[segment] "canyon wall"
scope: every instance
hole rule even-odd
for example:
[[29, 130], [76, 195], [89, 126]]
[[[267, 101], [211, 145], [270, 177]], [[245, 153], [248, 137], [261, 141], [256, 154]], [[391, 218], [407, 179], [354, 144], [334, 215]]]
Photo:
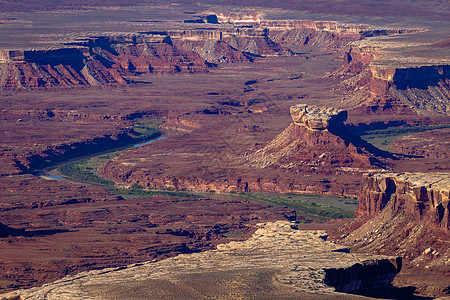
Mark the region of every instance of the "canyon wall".
[[[439, 49], [436, 51], [433, 45], [418, 45], [374, 39], [350, 42], [346, 47], [343, 68], [343, 74], [353, 77], [346, 82], [350, 89], [356, 87], [355, 91], [360, 90], [359, 94], [354, 92], [356, 98], [360, 98], [360, 110], [366, 109], [367, 112], [406, 114], [450, 114], [450, 62], [447, 58], [448, 48]], [[427, 54], [426, 47], [430, 47]]]
[[404, 173], [398, 174], [384, 173], [372, 175], [368, 174], [363, 177], [363, 185], [358, 207], [356, 211], [356, 216], [363, 216], [372, 217], [385, 208], [388, 202], [392, 201], [391, 209], [396, 213], [402, 212], [413, 215], [415, 220], [419, 224], [426, 224], [432, 228], [441, 229], [447, 232], [450, 232], [450, 204], [449, 200], [450, 184], [450, 178], [448, 173]]
[[436, 275], [441, 274], [448, 274], [448, 268], [450, 256], [450, 250], [448, 246], [450, 235], [450, 218], [449, 214], [450, 208], [449, 196], [450, 186], [450, 177], [448, 173], [379, 173], [365, 175], [356, 213], [356, 217], [333, 234], [332, 239], [349, 246], [355, 251], [402, 256], [404, 260], [404, 268], [410, 274], [417, 272], [424, 274], [431, 272]]
[[409, 31], [380, 29], [365, 25], [340, 24], [336, 22], [322, 21], [261, 21], [259, 14], [234, 14], [213, 14], [224, 27], [182, 30], [151, 31], [132, 34], [120, 34], [91, 37], [73, 41], [54, 49], [0, 49], [0, 89], [7, 90], [85, 86], [97, 86], [113, 84], [126, 84], [132, 82], [126, 76], [147, 73], [163, 74], [184, 72], [189, 73], [207, 72], [211, 68], [218, 64], [241, 62], [252, 62], [256, 56], [293, 55], [289, 47], [295, 45], [306, 46], [314, 46], [323, 51], [340, 51], [349, 41], [358, 40], [369, 36], [408, 32]]
[[1, 89], [6, 90], [29, 89], [54, 87], [95, 86], [109, 84], [123, 84], [131, 82], [125, 76], [146, 73], [155, 73], [160, 74], [185, 72], [190, 73], [206, 72], [217, 64], [254, 61], [253, 55], [270, 55], [289, 54], [289, 52], [268, 38], [266, 31], [262, 29], [232, 28], [218, 29], [154, 31], [142, 33], [96, 37], [79, 40], [55, 50], [1, 50], [0, 57]]

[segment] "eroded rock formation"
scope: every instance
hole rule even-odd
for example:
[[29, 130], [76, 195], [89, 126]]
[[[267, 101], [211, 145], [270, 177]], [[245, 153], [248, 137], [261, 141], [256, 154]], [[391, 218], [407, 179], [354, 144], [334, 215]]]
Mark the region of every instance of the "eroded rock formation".
[[338, 109], [331, 107], [319, 107], [313, 106], [309, 107], [305, 104], [298, 104], [290, 108], [290, 113], [293, 120], [295, 124], [300, 125], [304, 125], [311, 129], [316, 130], [324, 130], [330, 128], [337, 128], [342, 125], [347, 118], [347, 111]]
[[433, 44], [421, 44], [412, 42], [408, 43], [379, 38], [350, 42], [346, 47], [346, 53], [344, 59], [344, 74], [353, 75], [345, 84], [355, 89], [354, 104], [360, 105], [359, 109], [367, 112], [413, 114], [426, 114], [435, 113], [449, 115], [450, 111], [450, 62], [447, 58], [449, 47], [437, 47]]
[[[212, 250], [201, 253], [181, 255], [158, 262], [148, 262], [121, 267], [80, 273], [41, 287], [25, 290], [21, 290], [2, 295], [0, 299], [34, 298], [84, 299], [93, 297], [116, 296], [127, 287], [133, 286], [133, 296], [140, 298], [159, 298], [163, 297], [174, 298], [195, 298], [219, 295], [225, 298], [233, 298], [250, 296], [260, 298], [277, 298], [286, 296], [329, 297], [341, 297], [352, 298], [352, 295], [343, 295], [335, 292], [355, 293], [374, 288], [378, 289], [388, 286], [401, 268], [401, 258], [385, 257], [347, 253], [347, 248], [325, 241], [327, 234], [323, 231], [298, 231], [293, 223], [282, 221], [273, 223], [259, 223], [259, 228], [248, 241], [217, 245], [217, 250]], [[231, 287], [227, 284], [231, 279], [234, 283]], [[114, 289], [120, 285], [120, 290]], [[169, 284], [171, 288], [164, 288]]]
[[349, 42], [370, 36], [412, 32], [407, 30], [375, 28], [368, 25], [343, 24], [329, 21], [263, 21], [258, 13], [241, 14], [229, 13], [206, 14], [205, 19], [214, 23], [213, 19], [223, 25], [210, 28], [161, 30], [129, 34], [110, 34], [79, 39], [48, 49], [0, 49], [0, 89], [8, 90], [84, 86], [99, 86], [111, 84], [125, 84], [133, 81], [127, 76], [148, 73], [164, 74], [184, 72], [191, 73], [207, 72], [212, 67], [218, 64], [253, 61], [258, 56], [292, 55], [291, 45], [314, 46], [324, 51], [338, 52]]
[[348, 132], [343, 123], [347, 118], [347, 111], [328, 107], [309, 106], [304, 104], [300, 104], [291, 107], [290, 112], [294, 122], [285, 130], [263, 148], [248, 155], [249, 165], [262, 168], [273, 167], [307, 171], [327, 171], [348, 167], [366, 169], [372, 168], [377, 163], [375, 157], [368, 151], [370, 146]]
[[385, 208], [388, 202], [393, 201], [392, 209], [397, 213], [405, 212], [404, 213], [413, 215], [417, 224], [426, 224], [432, 228], [441, 229], [447, 232], [450, 230], [450, 201], [449, 197], [450, 189], [450, 174], [446, 173], [402, 173], [398, 174], [388, 173], [381, 173], [372, 175], [368, 174], [363, 176], [363, 185], [356, 216], [363, 216], [372, 217]]
[[354, 251], [368, 252], [390, 255], [402, 255], [406, 261], [404, 265], [408, 274], [417, 270], [428, 273], [445, 275], [448, 271], [450, 252], [448, 245], [450, 241], [449, 228], [450, 218], [449, 214], [450, 206], [449, 198], [450, 182], [449, 173], [383, 173], [379, 174], [368, 174], [364, 176], [362, 189], [355, 219], [346, 225], [333, 235], [333, 240], [351, 246]]

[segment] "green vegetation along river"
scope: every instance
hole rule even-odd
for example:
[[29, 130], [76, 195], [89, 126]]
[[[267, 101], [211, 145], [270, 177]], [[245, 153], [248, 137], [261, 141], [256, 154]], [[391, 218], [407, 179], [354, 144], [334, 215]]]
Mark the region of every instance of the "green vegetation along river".
[[128, 188], [120, 188], [116, 187], [114, 182], [97, 175], [97, 169], [103, 164], [124, 152], [165, 138], [156, 129], [156, 125], [149, 123], [139, 124], [132, 129], [141, 134], [136, 144], [109, 150], [72, 160], [58, 165], [56, 169], [48, 170], [41, 176], [44, 178], [58, 180], [64, 180], [92, 185], [101, 186], [110, 192], [121, 196], [125, 198], [150, 198], [156, 195], [164, 195], [172, 197], [192, 198], [207, 197], [217, 199], [224, 199], [246, 201], [253, 201], [276, 206], [286, 206], [297, 211], [297, 215], [308, 221], [322, 222], [329, 219], [346, 218], [352, 218], [357, 205], [357, 198], [340, 197], [327, 195], [301, 194], [244, 193], [226, 193], [187, 191], [157, 190], [148, 190], [138, 185], [134, 185]]

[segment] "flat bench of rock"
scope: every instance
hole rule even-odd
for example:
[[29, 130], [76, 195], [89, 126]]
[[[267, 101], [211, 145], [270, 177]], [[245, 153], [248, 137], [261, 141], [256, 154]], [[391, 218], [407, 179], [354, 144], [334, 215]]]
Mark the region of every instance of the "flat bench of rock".
[[241, 297], [248, 299], [307, 296], [311, 299], [318, 299], [324, 296], [331, 296], [346, 299], [358, 298], [360, 296], [346, 295], [341, 292], [354, 293], [370, 287], [375, 288], [389, 285], [401, 268], [401, 258], [348, 253], [348, 248], [326, 241], [327, 233], [319, 230], [298, 230], [295, 223], [284, 221], [258, 224], [259, 228], [249, 240], [218, 245], [217, 249], [199, 253], [181, 255], [157, 262], [149, 262], [121, 267], [83, 272], [40, 287], [0, 295], [0, 299], [115, 299], [119, 297], [135, 297], [159, 299], [206, 299], [212, 297], [218, 297], [222, 299], [235, 299]]

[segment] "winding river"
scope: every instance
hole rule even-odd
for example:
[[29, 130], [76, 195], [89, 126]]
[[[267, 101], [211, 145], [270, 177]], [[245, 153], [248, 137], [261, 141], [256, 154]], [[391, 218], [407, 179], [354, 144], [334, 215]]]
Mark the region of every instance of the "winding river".
[[[144, 142], [132, 145], [126, 148], [120, 147], [111, 149], [107, 151], [102, 151], [98, 153], [93, 153], [87, 156], [80, 157], [76, 159], [72, 159], [68, 161], [59, 163], [59, 165], [69, 162], [69, 161], [76, 162], [80, 160], [85, 159], [99, 155], [103, 155], [107, 154], [123, 149], [124, 152], [130, 150], [147, 145], [154, 142], [168, 138], [165, 136], [159, 136], [161, 137]], [[78, 181], [76, 181], [69, 177], [61, 174], [57, 171], [57, 167], [48, 171], [44, 170], [38, 174], [38, 177], [43, 179], [50, 180], [58, 180], [76, 183], [81, 183]], [[88, 185], [90, 184], [84, 183]]]

